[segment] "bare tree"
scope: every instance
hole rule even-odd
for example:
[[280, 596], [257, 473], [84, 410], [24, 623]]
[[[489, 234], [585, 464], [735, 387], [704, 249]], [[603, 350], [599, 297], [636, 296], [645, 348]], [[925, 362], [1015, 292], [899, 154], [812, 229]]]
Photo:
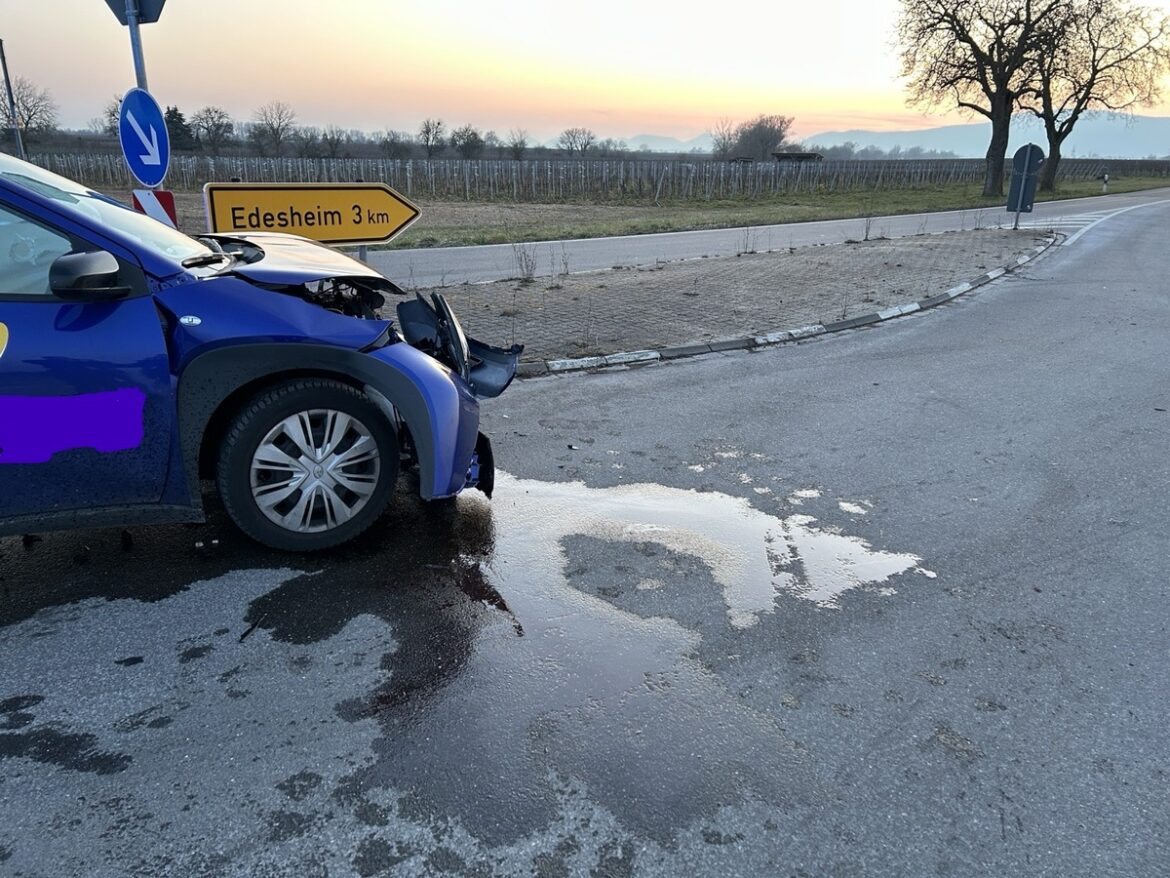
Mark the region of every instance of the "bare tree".
[[788, 116], [761, 114], [753, 119], [736, 126], [734, 132], [734, 150], [736, 155], [749, 157], [762, 161], [768, 161], [773, 153], [784, 146], [789, 131], [794, 121], [793, 117]]
[[379, 146], [382, 152], [387, 158], [395, 160], [409, 158], [412, 149], [413, 139], [409, 133], [388, 129], [379, 141]]
[[1156, 103], [1160, 95], [1159, 82], [1170, 69], [1170, 17], [1160, 11], [1121, 0], [1072, 0], [1043, 25], [1035, 59], [1034, 86], [1021, 96], [1021, 105], [1044, 123], [1049, 155], [1041, 171], [1040, 189], [1052, 192], [1061, 157], [1062, 145], [1083, 115], [1096, 110], [1120, 113]]
[[1021, 94], [1028, 88], [1031, 75], [1030, 65], [1040, 36], [1041, 25], [1068, 0], [902, 0], [897, 36], [901, 47], [902, 73], [907, 78], [911, 103], [927, 107], [946, 104], [987, 117], [993, 130], [986, 156], [985, 196], [1002, 195], [1004, 163], [1010, 130], [1011, 117]]
[[[57, 106], [50, 92], [46, 89], [39, 88], [31, 81], [21, 76], [16, 76], [11, 81], [15, 106], [15, 125], [25, 133], [34, 135], [55, 130], [57, 121]], [[0, 117], [3, 121], [3, 128], [12, 128], [14, 124], [13, 117], [6, 99], [0, 101]]]
[[295, 132], [296, 113], [291, 106], [281, 101], [272, 101], [258, 108], [254, 115], [254, 124], [250, 133], [260, 150], [269, 152], [274, 156], [280, 156], [282, 148]]
[[714, 158], [722, 160], [730, 157], [736, 143], [735, 125], [729, 118], [721, 118], [709, 129], [708, 133], [712, 140], [712, 154]]
[[217, 154], [232, 137], [235, 126], [229, 114], [222, 108], [210, 105], [202, 108], [195, 112], [191, 118], [191, 126], [203, 150], [212, 154]]
[[288, 139], [296, 155], [301, 158], [316, 158], [321, 156], [322, 152], [321, 134], [320, 129], [315, 126], [297, 126]]
[[420, 124], [418, 141], [425, 151], [428, 159], [432, 158], [443, 151], [445, 144], [445, 127], [442, 120], [427, 118]]
[[320, 136], [322, 149], [325, 155], [330, 158], [339, 158], [343, 148], [351, 139], [349, 134], [338, 125], [329, 125], [322, 130]]
[[583, 157], [596, 140], [595, 132], [583, 127], [573, 127], [564, 130], [558, 138], [558, 143], [570, 157], [576, 152], [580, 153]]
[[118, 95], [114, 95], [103, 107], [101, 119], [103, 133], [118, 137], [119, 129], [120, 114], [122, 97]]
[[522, 160], [528, 144], [528, 132], [524, 129], [514, 128], [509, 130], [506, 142], [506, 145], [512, 159], [518, 161]]
[[471, 125], [467, 124], [453, 131], [450, 136], [450, 144], [464, 159], [469, 160], [477, 158], [483, 151], [485, 144], [483, 137], [478, 130]]
[[629, 147], [626, 141], [612, 138], [606, 138], [598, 142], [595, 148], [598, 155], [607, 158], [611, 156], [621, 155], [628, 151]]
[[495, 131], [489, 130], [484, 134], [483, 139], [485, 149], [495, 153], [497, 158], [502, 157], [505, 150], [503, 145], [499, 137]]

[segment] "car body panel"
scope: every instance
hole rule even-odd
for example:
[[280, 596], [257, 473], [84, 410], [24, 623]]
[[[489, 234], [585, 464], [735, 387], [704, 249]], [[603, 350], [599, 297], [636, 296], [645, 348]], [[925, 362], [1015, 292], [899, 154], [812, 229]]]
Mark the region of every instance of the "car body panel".
[[169, 287], [157, 293], [155, 298], [168, 317], [170, 346], [175, 370], [179, 372], [196, 356], [210, 348], [237, 343], [319, 343], [357, 351], [376, 341], [388, 325], [388, 321], [359, 320], [329, 311], [297, 297], [255, 286], [238, 277], [221, 275]]
[[[510, 384], [516, 374], [519, 358], [525, 346], [515, 344], [507, 349], [494, 347], [473, 338], [465, 337], [469, 366], [467, 382], [476, 398], [493, 398], [499, 396]], [[399, 324], [407, 341], [414, 345], [420, 345], [427, 349], [438, 349], [441, 345], [439, 337], [439, 315], [435, 308], [420, 296], [399, 302], [396, 308]]]
[[67, 303], [48, 297], [23, 301], [0, 301], [0, 321], [8, 327], [9, 343], [0, 364], [0, 463], [3, 467], [4, 490], [0, 491], [0, 516], [47, 513], [92, 506], [149, 504], [161, 502], [175, 436], [174, 391], [162, 328], [153, 301], [147, 296], [106, 303]]
[[326, 278], [360, 278], [387, 285], [388, 281], [373, 268], [340, 252], [303, 237], [272, 233], [259, 234], [209, 235], [205, 237], [224, 241], [239, 240], [258, 245], [264, 251], [264, 259], [254, 263], [238, 264], [232, 267], [233, 272], [254, 282], [265, 284], [298, 284]]

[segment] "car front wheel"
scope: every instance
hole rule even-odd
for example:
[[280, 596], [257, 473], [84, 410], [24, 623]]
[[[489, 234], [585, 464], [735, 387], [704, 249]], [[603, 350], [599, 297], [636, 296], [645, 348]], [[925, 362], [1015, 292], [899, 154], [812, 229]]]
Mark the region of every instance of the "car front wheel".
[[291, 551], [312, 551], [336, 546], [357, 536], [377, 520], [390, 500], [398, 475], [399, 447], [393, 431], [377, 406], [352, 386], [324, 379], [294, 380], [265, 391], [245, 405], [232, 420], [223, 440], [217, 471], [217, 484], [227, 512], [244, 533], [271, 547]]

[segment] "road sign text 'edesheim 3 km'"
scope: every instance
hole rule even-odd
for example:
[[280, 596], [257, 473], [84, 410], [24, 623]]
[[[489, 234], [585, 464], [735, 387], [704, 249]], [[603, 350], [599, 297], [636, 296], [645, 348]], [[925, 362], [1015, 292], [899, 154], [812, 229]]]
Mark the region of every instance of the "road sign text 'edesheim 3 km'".
[[327, 244], [370, 244], [388, 241], [409, 226], [419, 216], [419, 209], [396, 191], [381, 183], [321, 184], [283, 184], [209, 183], [203, 186], [209, 231], [220, 233], [245, 232], [279, 232], [299, 235]]

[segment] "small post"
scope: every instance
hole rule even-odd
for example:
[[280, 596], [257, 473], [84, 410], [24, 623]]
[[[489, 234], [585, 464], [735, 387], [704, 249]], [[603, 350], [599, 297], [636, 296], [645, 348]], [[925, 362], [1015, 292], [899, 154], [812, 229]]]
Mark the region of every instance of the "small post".
[[[368, 250], [367, 245], [361, 244], [358, 248], [357, 259], [363, 263], [368, 264]], [[364, 182], [363, 178], [357, 177], [354, 182], [359, 184]]]
[[139, 27], [139, 13], [137, 0], [125, 0], [125, 10], [126, 20], [130, 36], [133, 60], [135, 70], [137, 86], [144, 90], [148, 90], [144, 60]]
[[7, 97], [12, 129], [18, 157], [22, 160], [26, 159], [20, 128], [20, 122], [17, 115], [15, 102], [3, 48], [3, 40], [0, 38], [0, 68], [2, 68]]
[[1102, 190], [1103, 194], [1108, 194], [1109, 175], [1106, 171], [1102, 176], [1103, 185]]

